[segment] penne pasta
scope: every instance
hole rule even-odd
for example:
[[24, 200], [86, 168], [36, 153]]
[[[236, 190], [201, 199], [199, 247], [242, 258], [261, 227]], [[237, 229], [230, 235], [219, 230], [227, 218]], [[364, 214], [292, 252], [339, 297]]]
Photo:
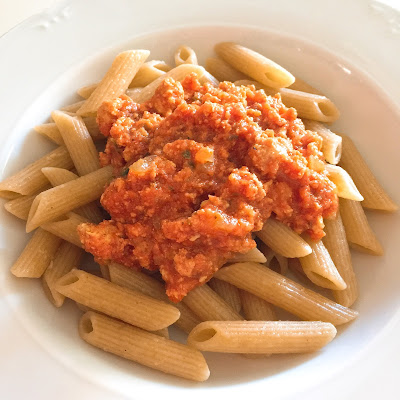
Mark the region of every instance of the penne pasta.
[[42, 277], [42, 285], [45, 293], [50, 302], [57, 307], [61, 307], [63, 305], [65, 297], [55, 289], [55, 284], [58, 279], [66, 274], [74, 268], [77, 268], [84, 253], [82, 249], [67, 242], [62, 242]]
[[61, 239], [46, 231], [39, 228], [34, 234], [20, 255], [11, 268], [11, 272], [14, 276], [22, 278], [38, 278], [42, 276], [49, 264], [61, 242]]
[[343, 290], [333, 290], [333, 294], [336, 302], [349, 308], [354, 303], [358, 296], [358, 287], [356, 277], [353, 270], [351, 256], [343, 223], [339, 212], [337, 216], [334, 220], [325, 220], [325, 229], [326, 235], [323, 239], [323, 242], [338, 270], [338, 271], [346, 284], [346, 288]]
[[303, 257], [311, 253], [311, 248], [308, 243], [288, 227], [275, 219], [269, 218], [264, 224], [263, 228], [255, 234], [270, 248], [275, 252], [285, 257], [293, 258], [298, 257]]
[[188, 340], [188, 344], [193, 347], [202, 351], [207, 351], [229, 353], [279, 354], [292, 353], [304, 353], [318, 350], [333, 340], [336, 335], [336, 328], [330, 323], [315, 321], [310, 322], [298, 321], [208, 321], [200, 323], [189, 335]]
[[131, 88], [135, 88], [142, 87], [146, 86], [167, 72], [171, 70], [171, 67], [163, 61], [157, 60], [153, 60], [144, 63], [139, 69], [129, 86]]
[[81, 101], [70, 104], [63, 107], [60, 107], [60, 111], [70, 112], [71, 113], [75, 113], [82, 107], [85, 102], [85, 100], [81, 100]]
[[229, 64], [219, 58], [207, 58], [206, 63], [206, 70], [214, 76], [220, 81], [227, 81], [234, 82], [240, 80], [248, 79], [248, 77], [239, 71], [234, 68]]
[[112, 176], [111, 166], [108, 166], [59, 186], [53, 188], [41, 193], [35, 198], [30, 211], [26, 228], [28, 232], [45, 223], [54, 220], [70, 211], [87, 204], [99, 198], [103, 192], [105, 186]]
[[331, 165], [327, 164], [326, 166], [326, 170], [328, 173], [328, 177], [335, 185], [337, 189], [338, 196], [344, 198], [357, 201], [362, 201], [363, 197], [358, 190], [352, 179], [348, 173], [344, 169], [340, 167], [335, 165]]
[[386, 211], [395, 211], [399, 208], [381, 186], [371, 171], [368, 165], [364, 160], [351, 139], [347, 135], [342, 135], [343, 143], [343, 149], [340, 164], [352, 177], [357, 187], [364, 199], [362, 203], [362, 207]]
[[24, 168], [20, 171], [8, 178], [0, 182], [0, 197], [6, 198], [15, 197], [15, 195], [30, 195], [37, 192], [48, 184], [48, 182], [44, 175], [42, 174], [41, 169], [45, 167], [56, 167], [70, 169], [73, 167], [73, 162], [66, 148], [64, 147], [58, 147], [58, 148]]
[[53, 111], [52, 117], [60, 131], [61, 135], [73, 161], [75, 167], [79, 175], [85, 175], [95, 171], [100, 168], [98, 152], [82, 118], [69, 115], [67, 113], [59, 111]]
[[253, 81], [244, 80], [234, 82], [237, 85], [253, 85], [258, 89], [263, 89], [267, 95], [273, 96], [279, 93], [283, 103], [287, 107], [291, 107], [295, 108], [299, 117], [317, 121], [330, 123], [338, 119], [340, 115], [339, 111], [333, 102], [329, 99], [327, 97], [285, 88], [277, 90], [258, 83]]
[[35, 126], [34, 129], [36, 132], [50, 140], [60, 146], [64, 145], [64, 142], [60, 132], [57, 126], [54, 122], [50, 122], [52, 123], [46, 123], [39, 125]]
[[211, 279], [208, 283], [212, 290], [213, 290], [234, 310], [238, 313], [240, 313], [241, 307], [241, 302], [240, 298], [239, 291], [236, 287], [226, 282], [216, 279]]
[[[49, 181], [53, 187], [58, 186], [71, 181], [79, 177], [71, 171], [59, 168], [48, 167], [42, 169], [42, 172], [46, 177]], [[91, 222], [100, 223], [104, 219], [102, 214], [99, 208], [95, 202], [92, 202], [74, 210], [77, 214], [81, 215], [86, 218]]]
[[91, 222], [86, 218], [82, 216], [71, 212], [56, 221], [46, 223], [41, 226], [41, 228], [66, 241], [75, 245], [75, 246], [82, 247], [82, 244], [79, 237], [77, 230], [78, 225], [84, 223]]
[[176, 50], [174, 55], [175, 65], [178, 66], [184, 64], [192, 64], [196, 65], [198, 64], [197, 57], [195, 52], [191, 47], [184, 45], [182, 45]]
[[163, 329], [176, 321], [180, 315], [179, 310], [172, 306], [163, 302], [144, 295], [139, 292], [128, 289], [117, 285], [104, 279], [80, 270], [73, 269], [67, 274], [60, 278], [55, 285], [55, 289], [64, 296], [95, 310], [141, 328], [152, 331]]
[[243, 313], [246, 320], [257, 321], [272, 321], [277, 320], [277, 316], [273, 307], [270, 303], [253, 294], [243, 290], [239, 290]]
[[165, 292], [165, 288], [163, 284], [155, 279], [147, 275], [136, 270], [125, 267], [115, 263], [108, 264], [110, 278], [111, 282], [115, 283], [118, 285], [134, 290], [138, 291], [146, 295], [166, 302], [174, 305], [181, 313], [180, 317], [175, 324], [186, 333], [189, 333], [195, 326], [201, 322], [187, 306], [181, 302], [179, 303], [172, 303], [168, 298]]
[[300, 283], [306, 286], [312, 285], [313, 284], [305, 274], [300, 262], [300, 259], [296, 258], [289, 258], [288, 261], [288, 269], [295, 277]]
[[162, 337], [166, 339], [169, 339], [169, 334], [168, 327], [162, 329], [157, 331], [153, 331], [152, 333]]
[[344, 290], [346, 287], [346, 283], [340, 275], [327, 250], [321, 240], [316, 242], [310, 239], [306, 240], [312, 249], [312, 253], [299, 259], [305, 274], [312, 282], [321, 287], [336, 290]]
[[147, 332], [141, 329], [94, 312], [88, 312], [82, 316], [79, 325], [79, 333], [82, 339], [88, 343], [105, 351], [136, 362], [154, 369], [167, 373], [196, 381], [204, 381], [208, 378], [210, 373], [203, 355], [198, 351], [190, 347], [162, 337], [153, 333]]
[[310, 85], [308, 83], [297, 77], [296, 77], [294, 82], [288, 88], [293, 90], [305, 92], [318, 95], [324, 96], [322, 92]]
[[78, 109], [77, 114], [81, 116], [90, 116], [96, 114], [97, 110], [104, 101], [118, 97], [124, 93], [140, 67], [146, 60], [150, 53], [148, 50], [130, 50], [118, 54], [114, 60], [110, 68], [96, 88], [82, 106]]
[[206, 71], [203, 67], [197, 65], [189, 64], [183, 64], [179, 66], [172, 69], [168, 72], [162, 75], [134, 95], [136, 96], [131, 96], [132, 100], [138, 103], [142, 103], [149, 100], [154, 94], [156, 90], [162, 81], [168, 78], [172, 78], [177, 81], [183, 80], [187, 75], [191, 73], [195, 73], [199, 79], [203, 77]]
[[242, 320], [243, 318], [226, 302], [218, 295], [206, 284], [199, 286], [191, 291], [182, 300], [202, 321], [213, 320]]
[[[20, 196], [12, 200], [7, 201], [4, 205], [4, 208], [10, 213], [22, 220], [27, 220], [31, 206], [35, 198], [40, 192], [27, 196]], [[44, 187], [42, 191], [49, 189], [51, 186], [49, 185]]]
[[233, 258], [228, 261], [232, 263], [237, 262], [254, 262], [263, 263], [267, 262], [267, 258], [265, 256], [258, 248], [255, 248], [244, 254], [243, 253], [239, 253], [234, 256]]
[[[55, 143], [59, 145], [64, 145], [64, 141], [60, 132], [55, 122], [51, 123], [47, 123], [35, 126], [35, 131], [49, 139]], [[83, 120], [88, 131], [93, 140], [94, 141], [98, 141], [104, 139], [104, 137], [99, 130], [96, 120], [96, 118], [92, 117], [84, 117]]]
[[265, 300], [305, 320], [309, 320], [329, 322], [334, 325], [338, 325], [346, 323], [357, 317], [357, 312], [334, 302], [273, 271], [266, 267], [255, 263], [239, 263], [222, 268], [215, 274], [215, 278], [224, 280]]
[[328, 163], [336, 165], [340, 161], [342, 150], [342, 137], [334, 133], [328, 128], [319, 122], [305, 119], [302, 119], [306, 129], [316, 132], [323, 139], [322, 144], [322, 151], [324, 155], [325, 159]]
[[88, 99], [90, 96], [92, 94], [99, 84], [100, 83], [95, 83], [88, 85], [84, 86], [77, 90], [77, 94], [81, 97], [85, 99]]
[[364, 211], [360, 203], [356, 201], [344, 199], [340, 199], [340, 210], [346, 234], [346, 238], [351, 248], [374, 255], [383, 255], [383, 250], [382, 246], [376, 237], [369, 224]]
[[274, 255], [270, 262], [270, 264], [267, 264], [271, 269], [276, 270], [272, 267], [272, 263], [275, 262], [276, 262], [277, 266], [275, 267], [277, 267], [276, 271], [280, 273], [282, 275], [286, 275], [288, 270], [288, 258], [282, 256], [274, 253]]
[[232, 42], [223, 42], [217, 44], [214, 48], [217, 54], [225, 61], [238, 70], [265, 85], [275, 88], [281, 88], [289, 86], [295, 81], [294, 76], [278, 64], [258, 53], [252, 50]]

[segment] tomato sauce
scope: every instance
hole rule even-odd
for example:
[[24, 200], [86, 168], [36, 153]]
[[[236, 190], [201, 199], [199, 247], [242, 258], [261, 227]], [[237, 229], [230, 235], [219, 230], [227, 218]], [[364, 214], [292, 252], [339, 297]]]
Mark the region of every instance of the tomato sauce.
[[271, 215], [299, 233], [305, 233], [316, 239], [323, 237], [323, 219], [334, 216], [339, 205], [335, 186], [327, 177], [321, 151], [321, 139], [315, 132], [306, 131], [294, 108], [286, 108], [278, 95], [271, 97], [251, 86], [238, 86], [225, 81], [215, 88], [209, 84], [201, 85], [195, 75], [189, 75], [181, 83], [169, 78], [164, 81], [150, 100], [142, 104], [134, 103], [127, 95], [107, 102], [99, 108], [97, 120], [101, 131], [108, 139], [105, 151], [99, 155], [102, 165], [112, 164], [116, 177], [104, 191], [100, 201], [112, 218], [99, 224], [84, 224], [79, 227], [79, 234], [85, 249], [101, 263], [115, 261], [128, 267], [159, 270], [165, 282], [168, 296], [174, 301], [179, 301], [193, 288], [208, 281], [217, 270], [236, 253], [245, 253], [256, 246], [251, 234], [261, 229], [264, 223]]

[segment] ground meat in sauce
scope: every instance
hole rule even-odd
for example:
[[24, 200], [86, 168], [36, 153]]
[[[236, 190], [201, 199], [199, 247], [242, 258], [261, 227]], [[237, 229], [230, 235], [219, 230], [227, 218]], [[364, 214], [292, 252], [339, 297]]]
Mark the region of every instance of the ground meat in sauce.
[[190, 75], [180, 84], [169, 77], [161, 84], [152, 98], [144, 104], [135, 104], [127, 95], [105, 103], [99, 108], [97, 120], [101, 131], [108, 139], [105, 151], [100, 156], [102, 165], [112, 164], [116, 177], [102, 195], [101, 202], [112, 218], [97, 225], [85, 223], [79, 227], [79, 234], [85, 249], [94, 255], [99, 263], [115, 261], [129, 267], [159, 270], [165, 282], [168, 296], [174, 301], [180, 301], [190, 290], [209, 280], [217, 269], [236, 253], [245, 253], [256, 246], [251, 233], [260, 230], [264, 221], [272, 215], [299, 233], [305, 233], [316, 239], [323, 237], [323, 219], [335, 216], [338, 205], [335, 185], [328, 180], [322, 161], [321, 140], [314, 132], [306, 131], [295, 110], [284, 106], [279, 96], [271, 97], [253, 87], [237, 86], [225, 81], [217, 87], [200, 84], [195, 75]]

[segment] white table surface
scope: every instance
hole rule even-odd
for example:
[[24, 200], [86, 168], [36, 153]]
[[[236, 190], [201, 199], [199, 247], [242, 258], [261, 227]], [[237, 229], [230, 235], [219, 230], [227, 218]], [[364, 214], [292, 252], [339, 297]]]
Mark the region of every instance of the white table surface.
[[[342, 393], [338, 387], [338, 393], [335, 395], [327, 393], [326, 399], [383, 399], [388, 400], [400, 398], [397, 388], [398, 384], [398, 370], [385, 367], [386, 361], [390, 358], [400, 358], [400, 344], [395, 348], [380, 348], [377, 358], [379, 362], [372, 365], [367, 364], [361, 367], [363, 378], [354, 385], [351, 392]], [[58, 0], [0, 0], [0, 36], [2, 35], [27, 18], [42, 11]], [[82, 396], [86, 399], [98, 399], [109, 398], [110, 393], [102, 393], [89, 384], [83, 388]], [[12, 398], [22, 398], [26, 392], [24, 387], [15, 388]], [[400, 10], [400, 0], [379, 0], [382, 2]], [[69, 377], [72, 384], [77, 377], [64, 370], [63, 374], [64, 378]], [[395, 337], [400, 330], [400, 326], [394, 329], [389, 335]], [[340, 380], [346, 380], [351, 383], [352, 376], [340, 376]], [[5, 387], [3, 387], [3, 392], [9, 393]], [[62, 394], [59, 398], [66, 398]]]

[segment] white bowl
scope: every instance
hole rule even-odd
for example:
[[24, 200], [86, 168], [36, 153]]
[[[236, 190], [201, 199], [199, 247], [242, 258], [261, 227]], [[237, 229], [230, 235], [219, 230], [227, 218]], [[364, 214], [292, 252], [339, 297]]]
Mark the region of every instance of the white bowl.
[[[374, 64], [377, 53], [389, 50], [399, 42], [398, 37], [391, 44], [392, 36], [384, 42], [371, 38], [378, 32], [382, 35], [382, 25], [365, 33], [367, 40], [380, 47], [371, 52], [356, 30], [347, 43], [340, 43], [341, 35], [350, 34], [350, 25], [360, 27], [365, 21], [372, 22], [373, 18], [361, 3], [354, 1], [353, 8], [347, 9], [340, 26], [331, 25], [332, 32], [324, 29], [345, 12], [339, 1], [336, 10], [321, 6], [311, 18], [312, 2], [296, 2], [292, 16], [290, 2], [283, 2], [279, 7], [274, 3], [257, 1], [251, 6], [236, 0], [228, 6], [206, 0], [189, 10], [173, 1], [166, 8], [161, 1], [138, 6], [121, 0], [111, 2], [90, 0], [86, 2], [71, 1], [67, 8], [61, 7], [27, 22], [0, 40], [0, 53], [7, 57], [8, 65], [0, 65], [0, 79], [3, 128], [3, 146], [0, 156], [0, 165], [6, 177], [50, 149], [51, 145], [32, 131], [33, 126], [45, 122], [53, 109], [78, 99], [74, 93], [79, 87], [99, 80], [116, 53], [129, 48], [151, 49], [151, 59], [164, 59], [171, 64], [173, 51], [181, 44], [188, 44], [196, 50], [201, 64], [211, 54], [214, 43], [227, 40], [239, 42], [265, 54], [320, 90], [335, 102], [341, 111], [340, 120], [332, 127], [351, 136], [384, 186], [396, 201], [400, 201], [398, 150], [400, 146], [400, 113], [394, 102], [400, 99], [400, 82], [391, 80], [397, 71], [392, 64], [400, 59], [398, 53], [391, 53], [392, 59], [380, 67]], [[117, 393], [135, 398], [163, 396], [179, 399], [189, 396], [193, 399], [220, 396], [239, 397], [258, 390], [274, 398], [286, 398], [306, 392], [309, 398], [323, 392], [326, 399], [334, 392], [326, 392], [327, 386], [335, 387], [332, 379], [337, 376], [348, 394], [356, 381], [360, 380], [363, 363], [382, 348], [382, 335], [395, 324], [399, 327], [400, 273], [398, 266], [400, 227], [400, 214], [368, 213], [372, 227], [385, 246], [385, 256], [377, 257], [354, 253], [354, 266], [360, 282], [360, 298], [354, 306], [361, 313], [357, 321], [340, 328], [337, 338], [320, 352], [308, 355], [282, 356], [253, 360], [233, 355], [206, 354], [212, 377], [203, 384], [190, 383], [105, 354], [81, 341], [77, 333], [78, 312], [70, 305], [57, 310], [45, 299], [38, 281], [14, 279], [7, 271], [27, 241], [23, 223], [1, 210], [0, 238], [3, 269], [0, 279], [3, 325], [11, 336], [0, 342], [1, 351], [12, 350], [19, 370], [26, 374], [39, 367], [46, 378], [41, 375], [30, 381], [31, 387], [39, 382], [51, 388], [63, 377], [69, 382], [78, 382], [70, 394], [77, 396], [85, 392], [99, 399], [99, 388], [104, 387], [111, 391], [100, 395], [114, 399]], [[8, 385], [23, 394], [28, 394], [28, 387], [15, 388], [19, 374], [9, 373]], [[27, 334], [12, 340], [17, 324], [14, 317], [22, 324]], [[79, 378], [59, 371], [57, 361], [78, 374]], [[25, 356], [16, 351], [26, 347], [31, 352]], [[388, 359], [384, 361], [387, 367], [400, 366]], [[346, 374], [351, 374], [349, 382], [344, 383]], [[225, 7], [230, 7], [228, 15], [224, 14]], [[67, 394], [57, 392], [60, 399]], [[43, 356], [43, 349], [52, 356]], [[384, 86], [377, 86], [376, 79]]]

